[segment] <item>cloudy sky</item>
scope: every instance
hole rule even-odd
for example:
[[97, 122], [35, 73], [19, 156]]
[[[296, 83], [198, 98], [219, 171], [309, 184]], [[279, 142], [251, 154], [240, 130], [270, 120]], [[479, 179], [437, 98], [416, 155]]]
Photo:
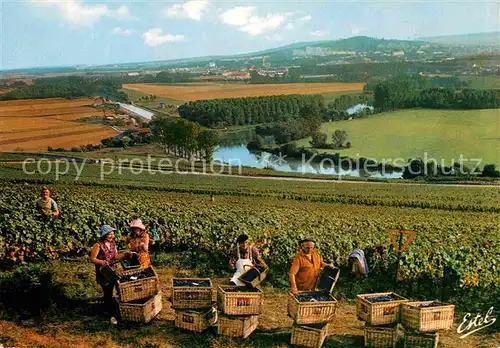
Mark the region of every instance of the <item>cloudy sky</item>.
[[335, 39], [358, 35], [389, 38], [410, 39], [415, 37], [495, 31], [500, 30], [499, 2], [475, 0], [467, 1], [411, 1], [336, 0], [294, 1], [276, 0], [272, 1], [214, 0], [172, 1], [155, 1], [45, 0], [1, 0], [1, 34], [0, 38], [1, 58], [0, 70], [25, 67], [100, 64], [161, 60], [209, 55], [242, 53], [275, 47], [295, 42]]

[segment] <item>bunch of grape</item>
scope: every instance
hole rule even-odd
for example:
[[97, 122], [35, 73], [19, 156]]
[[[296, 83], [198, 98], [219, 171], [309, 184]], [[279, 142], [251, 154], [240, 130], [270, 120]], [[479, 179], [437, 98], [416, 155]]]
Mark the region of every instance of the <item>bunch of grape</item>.
[[368, 296], [364, 299], [371, 303], [388, 302], [397, 300], [397, 298], [391, 294], [389, 295], [384, 295]]
[[150, 278], [155, 276], [155, 274], [152, 268], [147, 268], [137, 273], [129, 274], [121, 276], [120, 281], [122, 283], [139, 280], [142, 279]]
[[304, 293], [296, 295], [296, 299], [300, 302], [321, 302], [332, 301], [332, 298], [327, 294], [323, 292], [307, 292], [309, 293]]
[[211, 286], [209, 281], [208, 280], [188, 279], [175, 279], [174, 282], [173, 286], [176, 287], [209, 287]]

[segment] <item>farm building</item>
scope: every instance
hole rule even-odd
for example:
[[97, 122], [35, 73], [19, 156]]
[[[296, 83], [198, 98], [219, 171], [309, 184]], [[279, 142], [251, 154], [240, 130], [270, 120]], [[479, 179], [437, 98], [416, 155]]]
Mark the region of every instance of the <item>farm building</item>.
[[223, 75], [226, 79], [231, 80], [241, 80], [250, 79], [250, 74], [249, 72], [245, 72], [235, 71], [233, 72], [227, 72], [223, 73]]
[[93, 103], [92, 106], [95, 107], [101, 106], [106, 104], [106, 99], [103, 97], [97, 97], [99, 98], [95, 98]]

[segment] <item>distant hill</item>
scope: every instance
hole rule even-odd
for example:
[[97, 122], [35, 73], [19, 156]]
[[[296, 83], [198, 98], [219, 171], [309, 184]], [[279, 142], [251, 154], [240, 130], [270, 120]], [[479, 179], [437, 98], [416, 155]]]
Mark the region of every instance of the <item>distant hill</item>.
[[226, 56], [223, 58], [242, 58], [262, 55], [283, 54], [292, 54], [294, 50], [303, 49], [307, 47], [316, 47], [327, 48], [336, 50], [361, 51], [375, 51], [381, 48], [390, 46], [396, 49], [400, 48], [401, 49], [411, 46], [418, 46], [424, 43], [423, 41], [407, 40], [385, 39], [374, 38], [365, 36], [357, 36], [338, 40], [329, 40], [306, 42], [301, 42], [266, 50], [244, 54]]
[[[243, 66], [253, 59], [259, 59], [266, 55], [267, 62], [277, 65], [294, 65], [298, 63], [294, 60], [299, 57], [309, 60], [311, 64], [317, 64], [322, 57], [320, 48], [332, 51], [366, 52], [371, 55], [378, 52], [389, 53], [397, 51], [405, 51], [405, 57], [411, 57], [411, 53], [417, 52], [423, 44], [430, 46], [433, 50], [450, 52], [450, 48], [461, 53], [465, 52], [459, 45], [466, 45], [465, 51], [474, 50], [473, 46], [496, 45], [500, 46], [500, 32], [492, 32], [490, 33], [483, 33], [447, 36], [441, 36], [422, 38], [415, 40], [402, 40], [378, 38], [363, 36], [356, 36], [344, 39], [304, 42], [300, 42], [261, 51], [228, 55], [217, 55], [158, 61], [125, 63], [94, 66], [81, 66], [50, 68], [20, 69], [15, 70], [24, 73], [39, 73], [39, 69], [51, 71], [64, 70], [68, 72], [79, 71], [97, 71], [101, 70], [110, 71], [132, 70], [139, 69], [163, 69], [173, 67], [195, 67], [213, 61], [229, 67], [232, 60], [240, 62], [234, 64], [235, 68]], [[317, 48], [320, 54], [300, 54], [299, 50], [306, 50], [312, 51]], [[8, 71], [12, 73], [16, 71]]]
[[435, 43], [445, 44], [462, 45], [493, 45], [500, 46], [500, 30], [495, 32], [477, 33], [458, 35], [437, 36], [433, 37], [424, 37], [417, 39], [420, 40]]

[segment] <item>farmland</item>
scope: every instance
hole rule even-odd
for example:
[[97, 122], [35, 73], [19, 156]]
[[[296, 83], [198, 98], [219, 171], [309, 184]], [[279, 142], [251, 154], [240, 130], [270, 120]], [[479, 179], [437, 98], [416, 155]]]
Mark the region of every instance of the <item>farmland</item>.
[[176, 85], [162, 84], [124, 84], [123, 88], [129, 90], [133, 90], [148, 94], [153, 94], [162, 97], [185, 101], [205, 100], [214, 99], [264, 96], [294, 94], [330, 94], [335, 92], [342, 93], [362, 92], [365, 83], [313, 83], [271, 84], [250, 84], [228, 83], [193, 83], [191, 84], [180, 84]]
[[[345, 129], [348, 134], [348, 141], [352, 142], [352, 147], [348, 149], [332, 150], [323, 150], [341, 153], [345, 156], [356, 157], [358, 153], [360, 156], [378, 159], [387, 158], [402, 158], [405, 164], [407, 158], [416, 157], [423, 157], [426, 152], [428, 157], [438, 160], [443, 159], [448, 165], [452, 159], [458, 160], [461, 154], [468, 159], [482, 159], [481, 168], [484, 164], [491, 163], [500, 165], [500, 111], [496, 109], [474, 110], [447, 110], [413, 109], [378, 114], [364, 118], [347, 121], [330, 122], [322, 125], [321, 131], [327, 134], [329, 140], [334, 130], [339, 129]], [[308, 147], [310, 139], [303, 139], [297, 144]]]
[[0, 151], [24, 150], [22, 151], [46, 150], [48, 146], [55, 148], [70, 148], [76, 146], [91, 144], [99, 144], [101, 139], [115, 135], [116, 131], [108, 127], [75, 122], [81, 117], [102, 116], [101, 112], [89, 106], [94, 100], [87, 98], [69, 100], [53, 98], [55, 99], [31, 99], [0, 102]]

